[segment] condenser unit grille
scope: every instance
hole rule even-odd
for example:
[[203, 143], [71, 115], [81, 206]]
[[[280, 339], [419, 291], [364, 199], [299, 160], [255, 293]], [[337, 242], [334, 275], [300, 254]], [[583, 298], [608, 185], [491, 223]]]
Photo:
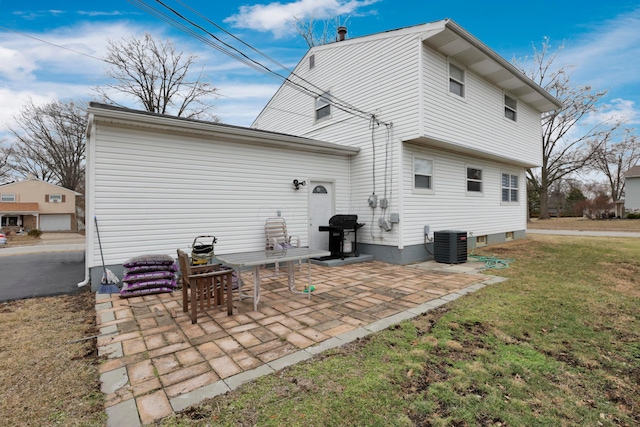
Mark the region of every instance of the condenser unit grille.
[[434, 232], [434, 260], [437, 262], [452, 264], [466, 263], [467, 259], [467, 231], [447, 230], [445, 231]]

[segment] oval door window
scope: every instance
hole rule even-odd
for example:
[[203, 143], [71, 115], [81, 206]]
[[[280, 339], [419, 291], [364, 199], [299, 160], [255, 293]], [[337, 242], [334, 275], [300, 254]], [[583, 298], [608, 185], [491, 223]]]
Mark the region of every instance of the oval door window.
[[321, 185], [315, 186], [312, 192], [318, 194], [327, 194], [327, 191], [325, 187]]

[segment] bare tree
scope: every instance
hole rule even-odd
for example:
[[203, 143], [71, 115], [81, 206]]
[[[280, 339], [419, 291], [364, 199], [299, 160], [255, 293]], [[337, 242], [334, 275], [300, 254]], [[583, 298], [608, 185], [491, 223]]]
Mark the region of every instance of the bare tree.
[[334, 16], [324, 20], [316, 20], [314, 16], [309, 17], [307, 21], [294, 15], [296, 32], [305, 40], [309, 48], [316, 46], [327, 44], [336, 40], [337, 32], [338, 28], [347, 24], [349, 18], [346, 18], [343, 23], [340, 16]]
[[581, 86], [573, 84], [569, 67], [556, 67], [554, 63], [558, 54], [565, 46], [560, 46], [555, 52], [551, 52], [550, 40], [545, 38], [540, 49], [535, 48], [531, 66], [527, 67], [514, 59], [513, 63], [526, 75], [563, 103], [563, 108], [542, 115], [542, 141], [543, 155], [541, 168], [527, 171], [527, 178], [534, 190], [539, 192], [540, 204], [539, 219], [548, 219], [548, 203], [549, 191], [554, 182], [565, 178], [589, 165], [598, 149], [603, 144], [607, 132], [617, 128], [621, 123], [600, 122], [588, 125], [586, 118], [592, 118], [598, 110], [598, 103], [608, 92], [597, 90], [588, 85]]
[[93, 89], [102, 97], [104, 102], [115, 105], [120, 105], [114, 100], [115, 94], [125, 94], [140, 102], [146, 111], [183, 117], [220, 121], [211, 112], [214, 106], [211, 100], [217, 96], [217, 89], [204, 81], [203, 72], [195, 73], [191, 70], [198, 56], [179, 52], [170, 40], [157, 42], [146, 32], [141, 39], [133, 37], [119, 41], [108, 40], [108, 53], [105, 60], [112, 65], [106, 70], [106, 75], [114, 80], [114, 83]]
[[54, 101], [42, 106], [37, 106], [30, 100], [14, 118], [14, 125], [8, 127], [8, 132], [13, 136], [13, 142], [8, 160], [9, 166], [15, 173], [24, 177], [31, 175], [43, 180], [54, 183], [75, 191], [82, 190], [84, 185], [85, 133], [87, 122], [84, 103]]
[[[621, 135], [616, 132], [608, 132], [605, 136], [605, 143], [597, 147], [596, 154], [594, 158], [593, 168], [597, 171], [603, 173], [607, 179], [610, 187], [610, 193], [614, 202], [622, 198], [624, 191], [624, 173], [633, 166], [640, 162], [640, 141], [631, 129], [625, 129]], [[618, 142], [613, 140], [618, 138]]]
[[12, 151], [10, 145], [5, 145], [7, 141], [3, 140], [0, 143], [0, 184], [10, 180], [11, 176], [10, 170], [9, 159]]

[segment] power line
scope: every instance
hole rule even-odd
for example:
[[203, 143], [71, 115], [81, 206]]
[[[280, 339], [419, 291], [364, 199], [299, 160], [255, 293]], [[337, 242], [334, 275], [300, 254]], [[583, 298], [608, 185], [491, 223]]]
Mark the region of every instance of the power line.
[[[213, 25], [251, 49], [289, 72], [293, 76], [314, 87], [321, 91], [322, 93], [317, 92], [304, 85], [293, 80], [278, 73], [261, 63], [251, 58], [246, 54], [218, 37], [200, 25], [189, 19], [181, 13], [159, 0], [154, 1], [160, 5], [181, 19], [181, 20], [198, 29], [223, 45], [221, 46], [203, 36], [187, 26], [183, 23], [177, 21], [142, 0], [129, 0], [129, 2], [135, 5], [179, 29], [219, 51], [243, 63], [256, 70], [280, 79], [286, 84], [295, 89], [307, 95], [311, 95], [315, 97], [321, 97], [324, 91], [305, 79], [290, 71], [284, 66], [213, 22], [197, 12], [192, 8], [179, 1], [183, 5]], [[331, 104], [335, 107], [350, 114], [369, 120], [373, 115], [357, 108], [343, 101], [336, 97], [332, 97]]]
[[97, 57], [78, 51], [47, 41], [31, 35], [14, 30], [6, 27], [0, 26], [0, 28], [6, 31], [12, 32], [38, 41], [56, 47], [78, 54], [103, 62], [113, 65], [113, 63], [102, 58]]

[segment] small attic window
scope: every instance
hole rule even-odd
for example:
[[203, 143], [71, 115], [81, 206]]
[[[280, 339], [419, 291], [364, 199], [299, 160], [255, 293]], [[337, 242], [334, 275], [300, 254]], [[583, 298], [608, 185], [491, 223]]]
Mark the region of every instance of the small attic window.
[[309, 58], [309, 69], [313, 69], [315, 66], [315, 54], [312, 54]]

